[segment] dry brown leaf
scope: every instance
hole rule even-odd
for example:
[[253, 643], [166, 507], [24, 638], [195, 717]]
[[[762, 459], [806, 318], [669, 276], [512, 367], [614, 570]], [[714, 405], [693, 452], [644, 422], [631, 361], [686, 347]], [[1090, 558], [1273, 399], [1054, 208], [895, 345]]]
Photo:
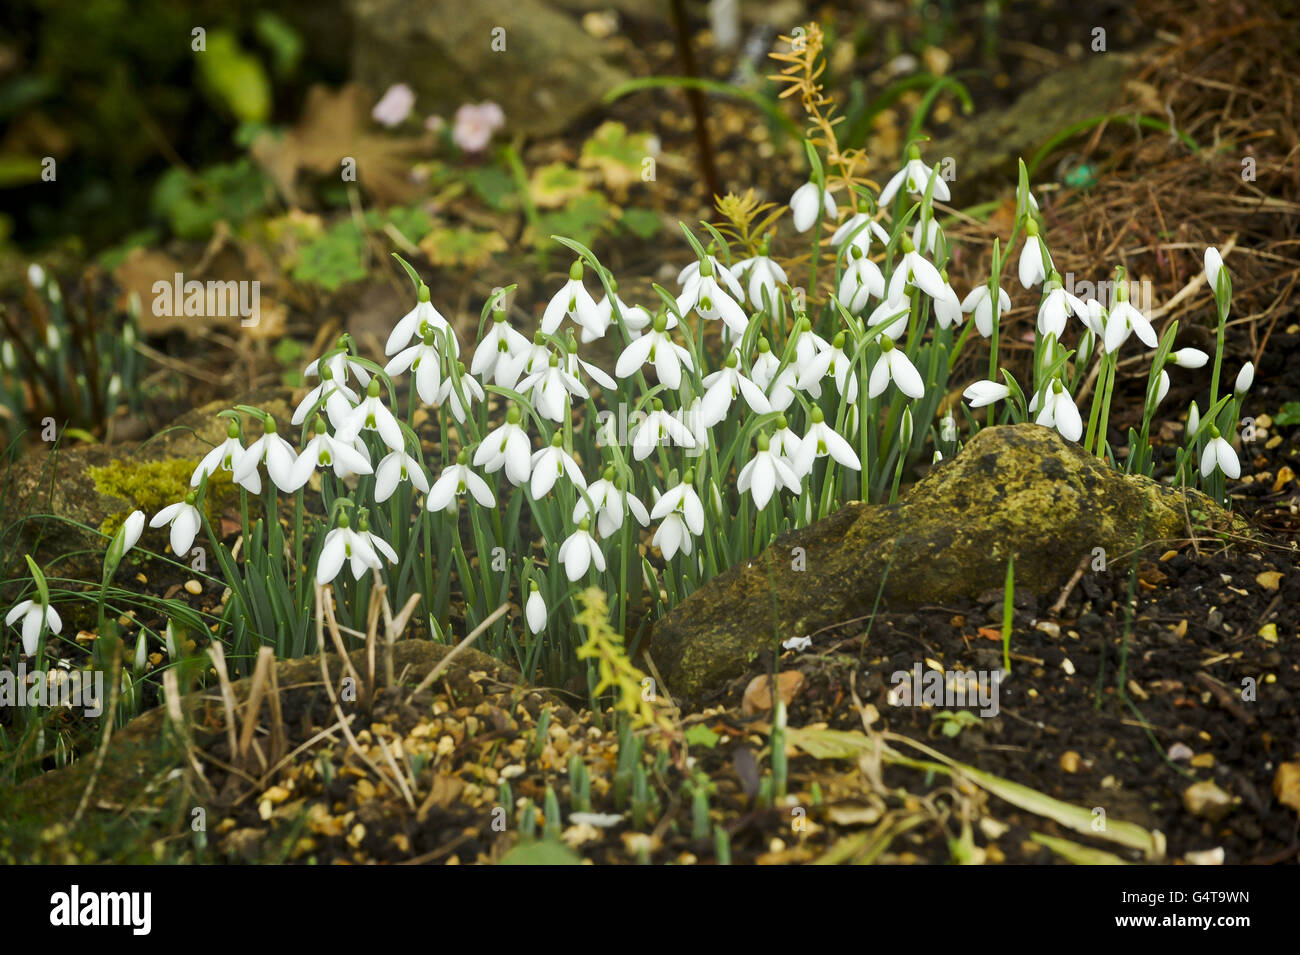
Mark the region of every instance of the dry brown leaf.
[[[772, 706], [772, 696], [768, 675], [763, 674], [754, 678], [746, 688], [742, 703], [742, 711], [745, 715], [750, 716], [770, 710]], [[788, 706], [804, 685], [805, 679], [800, 671], [784, 671], [777, 676], [777, 692], [781, 700]]]

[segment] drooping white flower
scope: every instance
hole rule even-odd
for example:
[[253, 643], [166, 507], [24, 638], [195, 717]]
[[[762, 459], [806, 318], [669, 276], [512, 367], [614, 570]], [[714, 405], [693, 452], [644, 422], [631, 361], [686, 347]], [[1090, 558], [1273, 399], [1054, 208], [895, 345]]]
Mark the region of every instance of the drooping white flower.
[[259, 464], [265, 463], [268, 477], [281, 492], [295, 490], [293, 482], [293, 467], [297, 458], [293, 447], [277, 433], [275, 419], [268, 414], [264, 420], [264, 433], [247, 448], [232, 473], [232, 479], [251, 490], [250, 478], [255, 475]]
[[598, 531], [602, 537], [610, 537], [622, 527], [626, 516], [625, 512], [630, 512], [641, 526], [648, 526], [650, 518], [644, 504], [635, 496], [617, 487], [613, 468], [608, 468], [602, 477], [588, 485], [586, 497], [580, 496], [574, 506], [572, 520], [576, 524], [589, 515], [588, 498], [595, 508]]
[[764, 252], [763, 253], [737, 262], [733, 268], [733, 274], [739, 277], [748, 273], [747, 293], [750, 304], [755, 309], [770, 308], [779, 300], [779, 286], [788, 284], [788, 279], [784, 269]]
[[880, 303], [867, 318], [867, 327], [873, 329], [884, 324], [882, 335], [897, 340], [906, 334], [910, 322], [911, 302], [905, 297], [890, 297]]
[[421, 340], [397, 353], [385, 366], [384, 370], [391, 378], [414, 369], [414, 382], [416, 391], [423, 403], [429, 405], [437, 403], [438, 395], [442, 382], [442, 358], [436, 330], [426, 324], [424, 336]]
[[1217, 295], [1219, 279], [1224, 266], [1221, 254], [1217, 248], [1212, 246], [1206, 248], [1204, 255], [1204, 272], [1208, 283], [1213, 294]]
[[511, 404], [508, 409], [506, 422], [486, 435], [474, 453], [473, 464], [477, 467], [483, 467], [489, 475], [504, 468], [508, 480], [515, 486], [521, 486], [528, 481], [531, 473], [531, 445], [527, 435], [521, 426], [522, 415], [517, 405]]
[[811, 425], [800, 441], [794, 462], [794, 472], [801, 477], [809, 475], [812, 471], [815, 460], [828, 455], [841, 466], [854, 470], [861, 470], [861, 462], [846, 439], [830, 427], [825, 421], [824, 415], [820, 407], [814, 405], [811, 415]]
[[1210, 425], [1210, 440], [1203, 451], [1200, 464], [1202, 477], [1209, 477], [1217, 468], [1227, 477], [1234, 480], [1239, 479], [1241, 472], [1240, 464], [1237, 454], [1228, 441], [1222, 437], [1217, 427]]
[[1172, 352], [1169, 357], [1170, 361], [1181, 368], [1196, 369], [1203, 367], [1208, 361], [1209, 355], [1202, 350], [1192, 347], [1185, 347]]
[[459, 354], [459, 343], [449, 323], [431, 303], [428, 286], [420, 285], [417, 305], [396, 323], [385, 345], [385, 354], [391, 356], [405, 349], [414, 340], [423, 340], [426, 326], [434, 328], [439, 346], [449, 335], [455, 353]]
[[22, 618], [21, 630], [24, 654], [32, 657], [38, 649], [42, 628], [48, 626], [49, 630], [56, 635], [62, 632], [62, 622], [60, 616], [52, 606], [42, 606], [39, 602], [29, 599], [20, 602], [11, 608], [5, 619], [6, 625], [14, 625], [16, 621]]
[[[705, 260], [708, 264], [711, 274], [724, 285], [730, 294], [737, 300], [742, 299], [744, 295], [736, 266], [729, 268], [723, 264], [710, 252], [706, 252]], [[699, 280], [702, 265], [700, 260], [696, 259], [681, 269], [677, 277], [677, 284], [684, 290], [693, 279]]]
[[904, 297], [907, 285], [919, 288], [934, 300], [945, 294], [946, 285], [937, 268], [917, 251], [908, 237], [902, 236], [900, 246], [903, 253], [900, 263], [891, 275], [886, 297], [891, 301]]
[[541, 329], [545, 334], [554, 334], [566, 317], [581, 327], [587, 335], [596, 338], [603, 336], [607, 325], [594, 301], [583, 284], [583, 264], [580, 259], [571, 266], [569, 279], [550, 300], [543, 314]]
[[352, 357], [346, 348], [350, 340], [347, 336], [342, 336], [332, 353], [312, 361], [303, 370], [304, 377], [315, 377], [321, 374], [321, 368], [328, 366], [336, 383], [346, 384], [349, 371], [364, 388], [370, 382], [370, 373], [360, 361]]
[[739, 371], [739, 355], [734, 350], [728, 354], [726, 363], [722, 369], [704, 378], [703, 383], [706, 389], [701, 406], [701, 424], [708, 429], [725, 419], [732, 403], [738, 395], [743, 397], [746, 403], [756, 414], [768, 413], [772, 407], [760, 387]]
[[[207, 453], [193, 472], [190, 481], [191, 487], [198, 487], [203, 477], [211, 474], [219, 469], [233, 472], [246, 451], [239, 440], [240, 432], [238, 422], [231, 420], [228, 426], [227, 437], [223, 442], [215, 446]], [[251, 482], [245, 485], [250, 492], [256, 494], [261, 492], [260, 478], [254, 470]]]
[[868, 395], [873, 398], [877, 397], [885, 391], [890, 381], [894, 382], [903, 394], [914, 399], [918, 399], [924, 396], [924, 382], [916, 368], [902, 351], [894, 346], [893, 340], [886, 336], [881, 336], [880, 343], [883, 352], [870, 372], [868, 384]]
[[468, 465], [468, 452], [462, 449], [458, 454], [455, 463], [445, 468], [426, 496], [425, 507], [432, 512], [455, 510], [458, 505], [458, 499], [468, 492], [482, 507], [493, 508], [496, 503], [494, 494], [485, 480], [470, 469]]
[[154, 516], [149, 523], [150, 527], [157, 528], [170, 523], [170, 543], [173, 554], [179, 559], [183, 559], [189, 552], [202, 521], [201, 514], [196, 506], [197, 494], [193, 490], [186, 495], [184, 500], [165, 507]]
[[317, 585], [329, 584], [337, 575], [344, 563], [348, 561], [354, 579], [360, 579], [368, 569], [382, 569], [382, 564], [369, 536], [352, 529], [346, 511], [338, 515], [336, 526], [326, 536], [318, 561], [315, 578]]
[[682, 513], [674, 512], [667, 515], [656, 530], [652, 538], [652, 545], [659, 548], [664, 559], [669, 561], [679, 552], [690, 555], [693, 549], [693, 539]]
[[497, 364], [496, 382], [499, 386], [514, 389], [519, 379], [546, 367], [549, 362], [551, 350], [550, 345], [543, 333], [539, 329], [531, 342], [526, 342], [516, 351], [507, 356], [503, 356]]
[[[924, 194], [934, 173], [932, 169], [921, 160], [919, 148], [914, 145], [909, 147], [908, 160], [900, 170], [894, 174], [881, 191], [878, 204], [883, 207], [889, 204], [902, 188], [911, 195], [919, 196]], [[934, 198], [945, 202], [951, 199], [950, 191], [943, 177], [935, 175]]]
[[978, 381], [968, 386], [961, 396], [967, 400], [972, 408], [982, 408], [995, 402], [1000, 401], [1011, 394], [1011, 389], [1000, 382], [994, 381]]
[[1056, 429], [1066, 440], [1078, 442], [1083, 435], [1083, 423], [1079, 412], [1072, 398], [1059, 379], [1055, 379], [1047, 389], [1036, 419], [1037, 424]]
[[824, 192], [818, 183], [810, 181], [798, 187], [791, 197], [789, 204], [792, 211], [793, 223], [798, 232], [802, 233], [811, 229], [818, 219], [819, 211], [824, 212], [825, 216], [833, 220], [838, 216], [838, 210], [835, 202], [829, 191]]
[[1082, 322], [1086, 320], [1089, 314], [1088, 309], [1084, 302], [1066, 290], [1062, 284], [1059, 275], [1053, 271], [1045, 287], [1046, 294], [1040, 306], [1037, 319], [1037, 328], [1039, 333], [1044, 336], [1051, 334], [1059, 341], [1064, 333], [1069, 315], [1072, 311]]
[[[797, 321], [792, 333], [796, 364], [801, 365], [811, 361], [817, 356], [830, 348], [830, 344], [812, 330], [811, 322], [804, 316]], [[812, 393], [819, 396], [820, 392], [817, 388]]]
[[944, 293], [934, 298], [933, 305], [935, 316], [941, 328], [945, 329], [961, 325], [963, 314], [961, 302], [949, 283], [946, 271], [941, 271], [940, 275], [944, 283]]
[[937, 220], [932, 218], [929, 223], [923, 240], [921, 229], [922, 224], [919, 218], [913, 228], [912, 237], [912, 243], [919, 250], [932, 257], [935, 256], [939, 241], [944, 238], [942, 229]]
[[1247, 362], [1240, 370], [1234, 384], [1234, 394], [1238, 396], [1243, 395], [1248, 392], [1253, 383], [1254, 375], [1254, 367], [1253, 362]]
[[616, 382], [600, 368], [578, 357], [577, 350], [577, 343], [570, 337], [569, 344], [565, 358], [565, 370], [568, 375], [577, 380], [581, 380], [581, 375], [584, 374], [589, 377], [604, 389], [612, 391], [617, 388]]
[[846, 339], [845, 332], [838, 332], [829, 347], [812, 357], [806, 364], [802, 364], [799, 370], [797, 386], [800, 390], [812, 393], [811, 388], [827, 376], [831, 376], [840, 395], [851, 403], [856, 401], [858, 389], [858, 377], [852, 366], [851, 360], [844, 350]]
[[534, 453], [531, 459], [530, 491], [534, 500], [542, 500], [552, 489], [561, 476], [567, 476], [571, 482], [581, 488], [586, 489], [586, 482], [579, 466], [572, 456], [563, 448], [563, 434], [557, 431], [550, 445]]
[[[961, 302], [961, 307], [964, 313], [973, 313], [976, 328], [980, 335], [987, 339], [991, 336], [994, 323], [993, 310], [993, 301], [987, 283], [973, 288]], [[1003, 289], [998, 288], [998, 316], [1011, 309], [1011, 303], [1008, 295]]]
[[114, 537], [114, 544], [118, 543], [120, 537], [120, 557], [130, 551], [138, 542], [143, 530], [145, 522], [145, 515], [143, 511], [133, 510], [124, 521]]
[[297, 407], [291, 419], [291, 424], [298, 426], [303, 424], [311, 410], [323, 396], [325, 400], [323, 406], [329, 420], [336, 429], [359, 399], [357, 394], [350, 388], [334, 379], [333, 371], [330, 365], [326, 364], [320, 368], [321, 380], [319, 384], [310, 390]]
[[[485, 392], [478, 380], [467, 374], [463, 363], [457, 363], [456, 374], [447, 376], [440, 386], [436, 404], [448, 403], [453, 417], [463, 425], [468, 414], [468, 408], [462, 404], [462, 392], [466, 404], [472, 406], [474, 402], [484, 400]], [[460, 392], [456, 388], [456, 378], [460, 382]]]
[[516, 390], [531, 398], [533, 406], [542, 416], [553, 422], [564, 422], [569, 416], [569, 401], [573, 398], [586, 399], [590, 396], [587, 388], [572, 374], [561, 366], [559, 354], [551, 353], [547, 367], [533, 373], [518, 383]]
[[879, 267], [867, 257], [857, 245], [850, 248], [847, 265], [841, 277], [836, 296], [838, 300], [849, 312], [858, 313], [868, 304], [870, 297], [882, 298], [885, 293], [885, 281]]
[[518, 376], [506, 384], [503, 379], [511, 358], [525, 351], [529, 345], [528, 339], [509, 324], [504, 309], [494, 309], [491, 326], [477, 346], [470, 367], [470, 372], [485, 382], [492, 377], [499, 386], [512, 387]]
[[670, 442], [682, 447], [695, 448], [697, 442], [690, 429], [677, 417], [670, 414], [664, 409], [662, 401], [657, 398], [653, 400], [651, 413], [642, 421], [637, 424], [630, 437], [634, 460], [643, 461], [662, 443]]
[[[630, 338], [637, 338], [653, 323], [653, 317], [649, 310], [640, 305], [629, 306], [619, 296], [617, 283], [611, 278], [609, 282], [610, 291], [597, 305], [602, 320], [606, 326], [613, 321], [614, 308], [616, 304], [623, 323], [629, 333]], [[668, 328], [676, 325], [676, 316], [670, 316]]]
[[1046, 280], [1048, 271], [1044, 263], [1044, 248], [1039, 237], [1036, 223], [1030, 218], [1026, 223], [1027, 234], [1018, 262], [1018, 275], [1023, 287], [1027, 289]]
[[780, 360], [771, 350], [770, 344], [765, 337], [760, 336], [756, 347], [758, 353], [752, 364], [751, 371], [751, 378], [758, 386], [766, 391], [778, 372], [780, 364]]
[[1162, 368], [1159, 374], [1157, 393], [1155, 399], [1155, 404], [1159, 405], [1166, 396], [1170, 386], [1170, 378], [1167, 371]]
[[768, 435], [760, 433], [755, 454], [740, 471], [737, 480], [737, 490], [741, 493], [750, 493], [757, 509], [762, 510], [770, 500], [775, 491], [784, 488], [797, 495], [801, 489], [800, 478], [789, 465], [771, 449]]
[[545, 602], [540, 593], [536, 581], [530, 581], [530, 594], [526, 602], [525, 615], [530, 632], [534, 634], [540, 633], [546, 626], [548, 612]]
[[705, 517], [703, 506], [693, 486], [694, 473], [689, 469], [679, 483], [658, 497], [651, 511], [651, 519], [663, 521], [652, 541], [653, 545], [659, 546], [665, 558], [669, 559], [680, 550], [689, 555], [693, 546], [692, 535], [703, 534]]
[[694, 368], [691, 356], [687, 349], [674, 343], [666, 334], [667, 320], [662, 313], [656, 316], [651, 331], [631, 342], [620, 355], [615, 368], [615, 376], [623, 380], [630, 377], [645, 364], [653, 364], [660, 383], [671, 389], [677, 389], [681, 383], [681, 370], [684, 365], [689, 371]]
[[1121, 300], [1112, 305], [1106, 325], [1104, 345], [1107, 352], [1114, 352], [1127, 338], [1131, 329], [1148, 348], [1157, 348], [1158, 339], [1150, 322], [1139, 310], [1126, 300]]
[[838, 249], [844, 242], [849, 241], [865, 256], [869, 254], [871, 238], [874, 234], [882, 243], [889, 244], [889, 233], [877, 222], [872, 220], [871, 216], [865, 213], [856, 213], [836, 229], [831, 238], [831, 245]]
[[429, 490], [429, 483], [421, 461], [402, 450], [391, 451], [381, 459], [375, 470], [374, 498], [376, 502], [384, 502], [391, 496], [402, 481], [409, 480], [413, 486], [421, 492], [427, 494]]
[[583, 519], [576, 530], [563, 542], [559, 550], [558, 557], [565, 570], [566, 576], [571, 582], [575, 582], [584, 576], [590, 567], [594, 567], [598, 572], [605, 572], [606, 562], [600, 547], [589, 531], [589, 523], [587, 519]]
[[402, 450], [406, 444], [399, 424], [393, 414], [380, 400], [380, 384], [378, 379], [373, 379], [367, 387], [366, 396], [356, 407], [352, 409], [337, 430], [336, 436], [345, 443], [351, 444], [363, 429], [376, 431], [386, 446], [391, 450]]
[[298, 456], [291, 472], [291, 490], [296, 490], [305, 485], [313, 471], [318, 467], [332, 467], [336, 476], [342, 478], [355, 474], [372, 474], [373, 470], [368, 452], [363, 442], [354, 439], [353, 443], [346, 443], [326, 433], [324, 422], [317, 418], [315, 428], [316, 432]]
[[[364, 540], [377, 555], [381, 555], [387, 559], [389, 563], [398, 563], [399, 557], [390, 544], [372, 532], [369, 528], [364, 508], [358, 518], [358, 528], [355, 539]], [[356, 570], [354, 565], [354, 575]]]
[[743, 309], [733, 297], [719, 285], [710, 262], [706, 259], [700, 266], [699, 273], [688, 280], [676, 303], [678, 313], [685, 318], [694, 309], [705, 320], [722, 319], [733, 335], [743, 335], [749, 321]]
[[801, 440], [789, 426], [788, 420], [784, 414], [777, 417], [775, 429], [770, 437], [770, 446], [774, 452], [784, 458], [787, 464], [798, 474], [798, 470], [795, 464], [801, 445]]

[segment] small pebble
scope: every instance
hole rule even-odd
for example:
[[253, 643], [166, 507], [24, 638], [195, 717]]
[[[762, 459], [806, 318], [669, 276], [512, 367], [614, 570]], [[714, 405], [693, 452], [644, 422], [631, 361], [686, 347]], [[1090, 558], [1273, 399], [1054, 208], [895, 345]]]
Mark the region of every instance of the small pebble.
[[196, 579], [189, 579], [184, 585], [185, 590], [192, 595], [198, 595], [202, 593], [202, 584]]

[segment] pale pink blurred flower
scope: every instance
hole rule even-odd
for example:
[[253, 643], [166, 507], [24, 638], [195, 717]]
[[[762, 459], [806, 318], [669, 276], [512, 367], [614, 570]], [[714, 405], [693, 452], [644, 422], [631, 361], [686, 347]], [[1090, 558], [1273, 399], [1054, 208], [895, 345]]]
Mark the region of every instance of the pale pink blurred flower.
[[489, 101], [478, 104], [465, 104], [459, 107], [455, 115], [452, 136], [453, 141], [462, 151], [472, 153], [485, 149], [493, 133], [504, 125], [504, 113], [498, 105]]
[[372, 119], [389, 128], [399, 125], [407, 119], [411, 112], [415, 101], [415, 95], [408, 85], [400, 83], [390, 87], [372, 110]]

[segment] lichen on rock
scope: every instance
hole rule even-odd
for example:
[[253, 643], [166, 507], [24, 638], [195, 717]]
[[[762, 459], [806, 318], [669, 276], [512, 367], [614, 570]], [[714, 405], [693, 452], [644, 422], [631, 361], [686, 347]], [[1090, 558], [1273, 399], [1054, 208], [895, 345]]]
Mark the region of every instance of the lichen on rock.
[[[1189, 536], [1189, 515], [1198, 514], [1215, 523], [1232, 524], [1234, 520], [1203, 494], [1116, 471], [1051, 430], [1031, 423], [983, 429], [955, 458], [938, 464], [894, 505], [851, 504], [813, 525], [783, 534], [764, 553], [729, 570], [702, 587], [654, 626], [650, 651], [671, 692], [694, 699], [743, 672], [756, 655], [793, 636], [802, 636], [870, 613], [879, 594], [890, 608], [938, 602], [1002, 587], [1008, 559], [1014, 552], [1016, 590], [1046, 593], [1061, 586], [1087, 554], [1121, 561], [1137, 547]], [[1248, 530], [1238, 519], [1235, 530]]]

